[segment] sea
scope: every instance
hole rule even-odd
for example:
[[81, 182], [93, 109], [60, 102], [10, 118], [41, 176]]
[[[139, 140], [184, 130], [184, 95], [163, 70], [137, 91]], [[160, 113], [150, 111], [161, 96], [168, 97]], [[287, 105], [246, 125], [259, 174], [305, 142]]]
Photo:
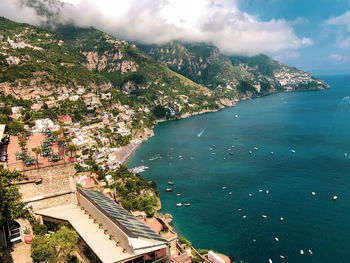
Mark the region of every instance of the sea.
[[[235, 257], [236, 262], [256, 263], [273, 261], [274, 262], [326, 262], [339, 263], [350, 262], [350, 96], [350, 76], [321, 77], [332, 87], [328, 90], [318, 91], [281, 93], [251, 100], [238, 102], [236, 107], [226, 108], [218, 112], [200, 115], [176, 121], [167, 121], [155, 125], [155, 136], [146, 141], [125, 164], [130, 168], [143, 165], [149, 167], [142, 176], [157, 183], [162, 203], [162, 212], [172, 214], [174, 228], [197, 248], [210, 249]], [[164, 190], [168, 187], [172, 187], [171, 193]], [[169, 181], [174, 182], [172, 186], [167, 185]], [[181, 203], [182, 207], [177, 207], [176, 203]], [[191, 206], [183, 206], [187, 202]]]

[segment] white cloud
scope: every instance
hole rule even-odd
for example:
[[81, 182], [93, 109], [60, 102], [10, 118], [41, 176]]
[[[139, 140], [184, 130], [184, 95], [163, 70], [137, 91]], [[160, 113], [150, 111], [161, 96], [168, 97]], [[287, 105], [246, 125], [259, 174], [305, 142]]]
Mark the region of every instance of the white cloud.
[[274, 56], [274, 60], [275, 59], [279, 61], [287, 61], [296, 60], [300, 58], [301, 54], [299, 52], [291, 51], [286, 51], [288, 52], [284, 52], [281, 54]]
[[[90, 0], [64, 0], [75, 5], [65, 5], [58, 19], [61, 22], [73, 22], [79, 26], [93, 26], [120, 38], [132, 41], [137, 41], [145, 43], [163, 43], [175, 40], [194, 41], [198, 42], [202, 41], [211, 43], [217, 46], [224, 52], [230, 54], [241, 54], [252, 55], [260, 53], [266, 53], [271, 54], [288, 50], [295, 50], [312, 44], [311, 39], [297, 37], [290, 23], [282, 19], [276, 20], [263, 21], [257, 17], [239, 10], [235, 0], [137, 0], [100, 0], [96, 1]], [[20, 8], [18, 3], [26, 0], [0, 0], [0, 15], [17, 20], [16, 10], [20, 10], [24, 14], [21, 21], [28, 18], [28, 22], [37, 24], [43, 18], [33, 16], [33, 12], [27, 8]], [[9, 5], [12, 9], [10, 13], [14, 16], [9, 15]]]
[[350, 11], [348, 11], [343, 14], [339, 16], [331, 18], [326, 21], [326, 24], [330, 25], [341, 26], [345, 26], [350, 32]]

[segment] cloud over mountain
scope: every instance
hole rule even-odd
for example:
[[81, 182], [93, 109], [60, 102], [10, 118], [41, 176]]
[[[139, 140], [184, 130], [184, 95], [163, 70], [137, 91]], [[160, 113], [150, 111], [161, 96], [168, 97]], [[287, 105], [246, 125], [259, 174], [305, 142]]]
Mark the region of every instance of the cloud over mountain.
[[249, 14], [240, 10], [236, 1], [222, 0], [132, 0], [101, 0], [97, 1], [87, 0], [65, 0], [64, 6], [55, 0], [0, 0], [0, 15], [18, 21], [26, 22], [38, 25], [42, 23], [73, 23], [79, 26], [93, 26], [117, 37], [123, 39], [145, 43], [163, 43], [175, 40], [180, 40], [194, 42], [207, 42], [217, 46], [226, 54], [235, 54], [252, 55], [260, 53], [274, 54], [288, 50], [294, 50], [313, 44], [310, 39], [296, 35], [290, 23], [282, 19], [263, 21], [258, 17]]

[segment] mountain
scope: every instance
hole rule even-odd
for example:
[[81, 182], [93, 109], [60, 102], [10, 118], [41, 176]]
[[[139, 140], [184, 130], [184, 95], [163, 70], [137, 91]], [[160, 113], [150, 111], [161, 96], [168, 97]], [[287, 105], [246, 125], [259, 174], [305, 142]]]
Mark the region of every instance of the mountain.
[[[73, 121], [87, 124], [93, 121], [102, 121], [102, 116], [110, 115], [108, 120], [124, 121], [126, 126], [133, 131], [152, 127], [157, 120], [165, 118], [172, 119], [200, 112], [217, 110], [225, 105], [233, 106], [236, 100], [257, 97], [280, 91], [321, 89], [328, 88], [327, 84], [305, 72], [284, 65], [264, 55], [252, 57], [228, 56], [221, 54], [216, 47], [202, 43], [186, 43], [174, 42], [163, 46], [134, 44], [116, 38], [93, 28], [78, 28], [71, 25], [57, 26], [49, 30], [0, 18], [0, 86], [1, 100], [12, 106], [25, 105], [27, 112], [21, 120], [32, 126], [35, 119], [47, 117], [56, 120], [58, 116], [67, 114], [72, 116]], [[43, 106], [40, 110], [33, 112], [29, 107], [34, 104], [39, 104]], [[120, 123], [114, 127], [125, 126]]]
[[203, 43], [189, 43], [174, 42], [161, 46], [155, 45], [139, 45], [141, 49], [154, 58], [158, 62], [198, 83], [203, 85], [215, 91], [220, 96], [231, 98], [243, 99], [261, 96], [276, 92], [296, 90], [309, 90], [330, 88], [323, 81], [314, 77], [307, 73], [292, 67], [289, 67], [264, 55], [260, 55], [251, 57], [235, 56], [227, 56], [223, 54], [214, 46]]

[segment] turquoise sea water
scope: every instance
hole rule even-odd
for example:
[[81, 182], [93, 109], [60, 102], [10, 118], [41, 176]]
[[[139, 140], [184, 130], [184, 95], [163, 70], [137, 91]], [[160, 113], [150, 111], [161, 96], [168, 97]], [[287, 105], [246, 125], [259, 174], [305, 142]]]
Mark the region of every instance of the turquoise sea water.
[[[349, 103], [350, 87], [350, 77], [339, 76], [322, 78], [332, 86], [331, 90], [316, 92], [282, 93], [248, 101], [239, 102], [236, 107], [225, 109], [219, 112], [201, 115], [178, 121], [170, 121], [158, 124], [155, 128], [155, 135], [142, 145], [127, 163], [129, 167], [145, 165], [150, 167], [143, 174], [147, 180], [156, 180], [162, 202], [162, 211], [170, 213], [174, 216], [173, 226], [198, 248], [210, 248], [236, 257], [236, 262], [268, 262], [269, 258], [276, 262], [350, 262], [350, 107]], [[168, 181], [175, 182], [170, 193], [164, 192]], [[176, 207], [177, 202], [192, 203], [190, 207]], [[338, 195], [338, 201], [331, 200], [334, 195]], [[309, 254], [308, 249], [312, 249], [313, 255]], [[258, 151], [254, 151], [253, 147], [259, 147]], [[200, 137], [196, 136], [204, 130]], [[281, 260], [280, 254], [286, 258]], [[300, 254], [301, 248], [305, 254]]]

